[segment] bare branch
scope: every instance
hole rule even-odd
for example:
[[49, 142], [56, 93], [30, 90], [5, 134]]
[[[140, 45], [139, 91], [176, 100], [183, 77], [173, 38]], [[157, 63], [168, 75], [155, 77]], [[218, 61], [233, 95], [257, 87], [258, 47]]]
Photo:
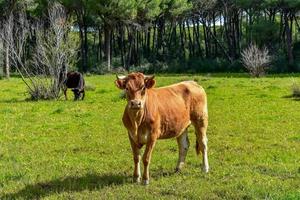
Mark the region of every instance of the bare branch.
[[[54, 3], [49, 9], [48, 14], [50, 26], [46, 31], [41, 22], [36, 25], [31, 24], [30, 27], [24, 10], [15, 15], [12, 13], [8, 18], [0, 35], [5, 44], [9, 47], [10, 52], [9, 53], [10, 59], [28, 88], [28, 91], [32, 99], [58, 99], [60, 96], [60, 89], [66, 75], [68, 64], [75, 54], [75, 49], [74, 42], [71, 42], [68, 33], [68, 25], [64, 8], [59, 3]], [[29, 29], [34, 29], [36, 38], [35, 42], [34, 51], [32, 57], [25, 56], [26, 44], [31, 37]]]
[[54, 4], [49, 10], [49, 17], [50, 27], [45, 35], [41, 24], [36, 27], [36, 49], [31, 63], [37, 74], [41, 78], [37, 80], [37, 86], [35, 87], [38, 92], [34, 93], [36, 95], [49, 96], [40, 98], [52, 98], [56, 99], [60, 97], [60, 89], [64, 80], [67, 71], [67, 67], [70, 61], [75, 55], [75, 46], [70, 46], [73, 44], [70, 40], [68, 33], [68, 25], [66, 21], [66, 14], [64, 8], [59, 4]]
[[242, 53], [242, 62], [245, 67], [253, 77], [259, 77], [265, 74], [266, 70], [268, 67], [271, 61], [271, 57], [267, 48], [265, 46], [263, 49], [259, 49], [255, 44], [251, 44], [248, 48], [244, 49]]

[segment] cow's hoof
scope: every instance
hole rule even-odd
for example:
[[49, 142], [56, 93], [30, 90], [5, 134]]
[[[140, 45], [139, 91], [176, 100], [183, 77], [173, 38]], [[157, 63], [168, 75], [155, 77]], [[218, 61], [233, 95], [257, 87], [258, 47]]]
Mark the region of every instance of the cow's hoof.
[[180, 168], [176, 168], [175, 171], [175, 173], [181, 173], [181, 169]]
[[208, 173], [209, 171], [209, 167], [205, 166], [204, 167], [203, 165], [202, 170], [204, 173]]
[[141, 178], [139, 177], [133, 177], [133, 182], [136, 183], [140, 183], [141, 182]]
[[149, 180], [143, 180], [143, 185], [149, 185]]

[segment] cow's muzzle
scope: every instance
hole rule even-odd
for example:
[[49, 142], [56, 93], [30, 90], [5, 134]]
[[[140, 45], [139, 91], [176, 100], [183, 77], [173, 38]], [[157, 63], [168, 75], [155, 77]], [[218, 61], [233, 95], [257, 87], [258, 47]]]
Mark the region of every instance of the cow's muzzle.
[[130, 108], [133, 109], [141, 109], [142, 107], [142, 102], [139, 100], [132, 100], [128, 103], [130, 104]]

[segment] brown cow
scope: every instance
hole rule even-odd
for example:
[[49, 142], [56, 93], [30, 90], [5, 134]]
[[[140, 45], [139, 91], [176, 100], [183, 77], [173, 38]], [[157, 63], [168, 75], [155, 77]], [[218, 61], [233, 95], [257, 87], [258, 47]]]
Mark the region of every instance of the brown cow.
[[154, 88], [155, 83], [154, 76], [146, 76], [141, 73], [132, 73], [127, 76], [118, 76], [115, 82], [116, 86], [126, 92], [127, 104], [122, 119], [124, 125], [127, 129], [133, 153], [134, 161], [134, 173], [133, 175], [134, 181], [139, 182], [141, 177], [140, 172], [140, 150], [143, 145], [147, 145], [143, 157], [144, 170], [143, 177], [143, 184], [149, 184], [149, 166], [153, 149], [157, 140], [176, 137], [179, 148], [179, 157], [176, 170], [180, 171], [184, 164], [187, 151], [189, 147], [189, 142], [187, 134], [187, 129], [190, 124], [194, 124], [196, 136], [196, 151], [198, 155], [201, 150], [203, 157], [203, 171], [208, 172], [209, 168], [207, 154], [207, 141], [206, 132], [208, 124], [207, 97], [203, 88], [193, 81], [187, 81], [165, 87], [158, 88]]

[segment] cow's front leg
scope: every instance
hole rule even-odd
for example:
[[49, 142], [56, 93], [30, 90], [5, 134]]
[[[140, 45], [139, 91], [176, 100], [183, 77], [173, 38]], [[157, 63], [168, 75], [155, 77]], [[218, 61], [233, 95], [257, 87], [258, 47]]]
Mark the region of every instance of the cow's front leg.
[[140, 157], [141, 159], [140, 152], [140, 148], [142, 147], [137, 146], [133, 140], [132, 139], [129, 133], [129, 139], [130, 141], [133, 154], [134, 163], [134, 167], [133, 180], [135, 182], [140, 182], [141, 180], [140, 163]]
[[145, 151], [143, 157], [144, 170], [143, 177], [143, 183], [144, 185], [148, 185], [149, 183], [149, 167], [151, 159], [152, 152], [156, 142], [156, 139], [152, 138], [147, 142]]
[[85, 96], [85, 91], [84, 88], [82, 92], [82, 96], [81, 100], [84, 100]]

